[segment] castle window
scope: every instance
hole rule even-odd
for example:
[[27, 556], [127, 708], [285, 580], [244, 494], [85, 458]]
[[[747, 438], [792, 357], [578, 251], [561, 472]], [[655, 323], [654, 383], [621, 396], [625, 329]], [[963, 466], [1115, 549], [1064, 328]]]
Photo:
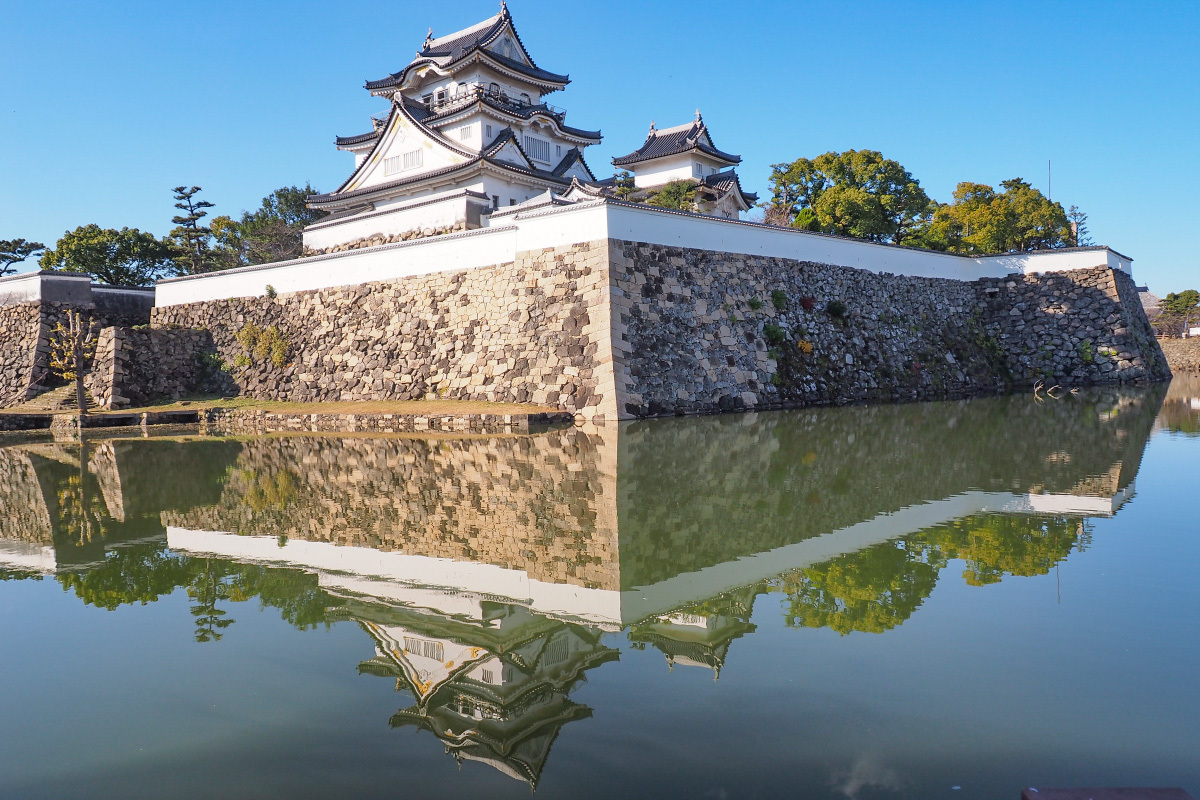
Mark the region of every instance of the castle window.
[[530, 105], [531, 103], [530, 95], [526, 93], [521, 93], [520, 97], [522, 101], [525, 105]]
[[420, 167], [423, 163], [423, 151], [418, 149], [400, 155], [387, 158], [384, 162], [384, 174], [389, 175]]
[[486, 125], [485, 128], [487, 138], [491, 139], [492, 135], [492, 126], [490, 125]]
[[467, 125], [459, 128], [459, 136], [460, 140], [466, 140], [473, 137], [473, 125]]
[[548, 163], [550, 162], [550, 141], [527, 135], [524, 139], [525, 150], [531, 159]]
[[499, 84], [495, 82], [491, 82], [489, 86], [489, 92], [492, 96], [496, 97], [500, 96], [501, 92]]
[[500, 199], [498, 195], [492, 195], [492, 209], [499, 209]]
[[555, 146], [556, 152], [556, 157], [561, 158], [562, 154], [562, 147], [561, 145], [557, 145]]

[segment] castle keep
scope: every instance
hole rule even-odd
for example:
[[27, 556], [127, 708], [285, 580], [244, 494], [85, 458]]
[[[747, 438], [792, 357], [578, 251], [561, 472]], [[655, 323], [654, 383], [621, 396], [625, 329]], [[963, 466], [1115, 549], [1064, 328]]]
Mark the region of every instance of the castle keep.
[[[296, 401], [447, 398], [538, 403], [599, 420], [855, 402], [885, 402], [994, 394], [1022, 388], [1163, 380], [1170, 374], [1133, 288], [1131, 259], [1104, 246], [975, 257], [913, 249], [741, 221], [757, 198], [743, 189], [735, 169], [741, 157], [718, 148], [699, 111], [688, 124], [651, 130], [640, 147], [612, 163], [630, 174], [598, 181], [583, 155], [601, 133], [566, 125], [566, 113], [545, 101], [570, 79], [536, 66], [504, 6], [498, 15], [462, 31], [427, 39], [407, 67], [365, 86], [389, 105], [365, 133], [337, 138], [337, 147], [353, 155], [353, 172], [337, 190], [308, 198], [311, 205], [331, 213], [305, 231], [306, 258], [159, 282], [149, 332], [105, 332], [88, 387], [104, 406], [117, 407], [204, 390]], [[695, 191], [690, 211], [669, 210], [635, 202], [669, 183], [683, 180]]]

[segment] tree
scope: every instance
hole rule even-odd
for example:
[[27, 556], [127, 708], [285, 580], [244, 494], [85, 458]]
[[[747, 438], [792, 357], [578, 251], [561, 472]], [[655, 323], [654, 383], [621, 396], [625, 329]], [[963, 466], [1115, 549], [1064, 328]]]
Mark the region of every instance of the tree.
[[218, 216], [212, 220], [211, 233], [215, 244], [212, 253], [217, 268], [223, 269], [242, 265], [267, 263], [298, 258], [303, 254], [303, 228], [326, 216], [326, 212], [310, 209], [306, 205], [307, 197], [318, 192], [307, 183], [303, 188], [293, 186], [279, 188], [263, 199], [261, 207], [253, 212], [243, 212], [240, 221], [228, 216]]
[[[880, 152], [868, 150], [849, 150], [841, 153], [830, 151], [813, 159], [801, 158], [792, 162], [772, 165], [771, 182], [772, 193], [771, 208], [784, 209], [788, 225], [874, 241], [905, 244], [917, 238], [927, 224], [934, 204], [913, 176], [896, 161], [884, 158]], [[767, 213], [767, 219], [777, 219], [784, 215]]]
[[94, 223], [66, 232], [57, 242], [54, 249], [45, 251], [38, 262], [43, 269], [82, 272], [90, 275], [99, 281], [113, 285], [134, 286], [150, 285], [173, 266], [176, 253], [171, 245], [135, 228], [103, 229]]
[[697, 184], [690, 180], [676, 180], [663, 185], [657, 192], [646, 201], [650, 205], [669, 209], [686, 210], [693, 210]]
[[204, 209], [215, 206], [211, 202], [193, 199], [195, 195], [201, 191], [201, 187], [178, 186], [173, 189], [176, 208], [187, 213], [174, 216], [171, 221], [177, 226], [168, 235], [177, 245], [180, 251], [176, 259], [176, 263], [181, 274], [198, 274], [212, 270], [209, 244], [212, 234], [211, 228], [199, 225], [200, 220], [208, 215]]
[[1200, 293], [1193, 289], [1189, 289], [1179, 293], [1168, 293], [1160, 305], [1160, 312], [1153, 322], [1155, 328], [1159, 335], [1173, 337], [1183, 336], [1191, 326], [1193, 319], [1200, 318]]
[[1060, 204], [1052, 202], [1026, 181], [1017, 178], [1001, 182], [1002, 191], [998, 192], [990, 185], [961, 181], [954, 191], [952, 203], [940, 206], [935, 211], [926, 239], [929, 246], [960, 253], [977, 254], [1020, 252], [1069, 246], [1072, 241], [1070, 224], [1067, 215]]
[[23, 261], [44, 251], [45, 247], [43, 243], [29, 241], [20, 238], [12, 240], [0, 240], [0, 277], [15, 271], [14, 265]]
[[84, 376], [92, 360], [96, 346], [96, 336], [90, 315], [77, 310], [67, 310], [66, 319], [58, 323], [52, 331], [50, 341], [50, 369], [65, 380], [74, 382], [77, 405], [78, 410], [81, 417], [88, 415], [84, 383]]
[[1067, 216], [1071, 229], [1071, 246], [1082, 247], [1094, 245], [1094, 243], [1090, 236], [1090, 232], [1087, 226], [1088, 215], [1072, 204], [1067, 212]]
[[1179, 293], [1168, 293], [1162, 302], [1161, 308], [1164, 313], [1179, 314], [1186, 314], [1196, 309], [1200, 304], [1200, 291], [1190, 289]]
[[614, 174], [613, 194], [620, 199], [627, 200], [637, 191], [635, 180], [633, 175], [629, 171], [621, 170]]

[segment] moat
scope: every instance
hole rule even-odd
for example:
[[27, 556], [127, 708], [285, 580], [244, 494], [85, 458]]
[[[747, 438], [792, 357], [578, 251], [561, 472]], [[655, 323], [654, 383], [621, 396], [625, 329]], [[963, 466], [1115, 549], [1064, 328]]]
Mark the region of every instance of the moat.
[[563, 428], [531, 436], [409, 437], [333, 436], [89, 438], [69, 445], [38, 437], [0, 439], [0, 742], [0, 796], [24, 798], [557, 797], [1017, 798], [1023, 786], [1167, 785], [1200, 794], [1200, 687], [1194, 677], [1200, 650], [1200, 503], [1200, 380], [1183, 377], [1168, 386], [1095, 389], [1057, 398], [1023, 395], [965, 401], [739, 414]]

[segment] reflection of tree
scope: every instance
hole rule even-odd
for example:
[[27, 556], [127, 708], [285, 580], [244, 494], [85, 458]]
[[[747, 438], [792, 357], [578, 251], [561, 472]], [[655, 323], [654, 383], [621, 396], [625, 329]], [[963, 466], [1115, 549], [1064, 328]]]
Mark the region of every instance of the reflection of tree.
[[999, 582], [1005, 575], [1028, 576], [1047, 574], [1056, 564], [1065, 559], [1077, 544], [1082, 551], [1091, 540], [1082, 520], [1063, 517], [1028, 517], [997, 515], [984, 515], [958, 520], [925, 532], [922, 537], [941, 550], [946, 558], [956, 558], [967, 562], [963, 577], [969, 585], [979, 586]]
[[[229, 588], [212, 559], [199, 559], [195, 562], [202, 565], [187, 589], [187, 594], [195, 603], [189, 608], [196, 625], [195, 640], [202, 643], [221, 639], [224, 635], [219, 632], [233, 624], [234, 620], [226, 616], [228, 612], [217, 607], [218, 601], [230, 599]], [[223, 566], [225, 562], [216, 562]]]
[[127, 545], [108, 552], [102, 563], [86, 571], [62, 573], [55, 577], [65, 589], [73, 591], [85, 603], [110, 610], [125, 604], [152, 602], [183, 587], [192, 602], [190, 610], [196, 624], [195, 637], [200, 642], [220, 640], [223, 630], [235, 622], [219, 604], [246, 601], [258, 596], [262, 608], [271, 607], [279, 609], [284, 620], [304, 630], [326, 621], [326, 609], [337, 603], [319, 587], [316, 576], [294, 569], [275, 568], [208, 558], [193, 558], [169, 552], [160, 541]]
[[283, 468], [272, 473], [268, 473], [251, 470], [242, 470], [240, 477], [245, 486], [244, 501], [254, 511], [274, 510], [285, 510], [297, 499], [297, 477], [290, 471]]
[[906, 620], [932, 591], [945, 560], [937, 550], [919, 541], [900, 540], [880, 544], [837, 558], [818, 566], [787, 573], [780, 578], [780, 588], [785, 594], [784, 608], [785, 624], [791, 627], [828, 627], [842, 634], [858, 631], [880, 633], [890, 629]]
[[999, 582], [1005, 575], [1030, 576], [1046, 574], [1075, 548], [1084, 549], [1091, 539], [1083, 522], [1075, 518], [992, 514], [969, 517], [922, 531], [894, 542], [881, 544], [779, 577], [777, 587], [785, 594], [784, 615], [787, 626], [828, 627], [845, 635], [853, 631], [881, 633], [906, 621], [932, 591], [942, 570], [951, 558], [966, 561], [963, 577], [969, 585], [978, 586]]

